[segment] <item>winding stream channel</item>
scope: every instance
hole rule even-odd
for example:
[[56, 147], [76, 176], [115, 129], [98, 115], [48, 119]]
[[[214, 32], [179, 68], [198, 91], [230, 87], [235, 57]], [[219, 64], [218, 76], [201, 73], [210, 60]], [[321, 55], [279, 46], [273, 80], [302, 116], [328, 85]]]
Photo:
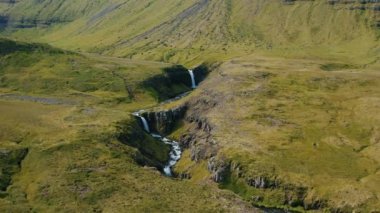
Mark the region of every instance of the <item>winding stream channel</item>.
[[[173, 177], [172, 167], [180, 160], [182, 153], [181, 147], [180, 146], [178, 142], [165, 137], [157, 133], [151, 132], [147, 119], [141, 114], [145, 112], [145, 110], [141, 110], [133, 113], [132, 112], [133, 116], [137, 117], [141, 121], [143, 129], [148, 133], [154, 138], [162, 142], [171, 146], [171, 150], [169, 154], [169, 160], [166, 164], [163, 169], [164, 174], [169, 177]], [[191, 88], [195, 90], [197, 86], [194, 74], [192, 70], [188, 70], [191, 80]], [[190, 93], [186, 91], [186, 93], [179, 95], [176, 97], [165, 101], [160, 104], [162, 104], [178, 100]]]
[[[170, 139], [166, 137], [154, 132], [150, 129], [148, 120], [142, 115], [147, 111], [143, 110], [143, 109], [131, 114], [141, 121], [142, 127], [146, 133], [150, 134], [153, 138], [171, 146], [171, 150], [169, 154], [169, 160], [165, 165], [163, 169], [163, 173], [168, 177], [173, 177], [172, 169], [180, 159], [182, 154], [181, 148], [178, 142]], [[261, 210], [265, 213], [288, 213], [294, 211], [283, 209], [258, 206], [254, 206]], [[179, 95], [175, 97], [164, 101], [159, 104], [161, 105], [166, 104], [175, 101], [179, 100], [188, 95], [191, 91]], [[196, 90], [197, 86], [194, 74], [192, 70], [188, 70], [191, 80], [191, 88]]]

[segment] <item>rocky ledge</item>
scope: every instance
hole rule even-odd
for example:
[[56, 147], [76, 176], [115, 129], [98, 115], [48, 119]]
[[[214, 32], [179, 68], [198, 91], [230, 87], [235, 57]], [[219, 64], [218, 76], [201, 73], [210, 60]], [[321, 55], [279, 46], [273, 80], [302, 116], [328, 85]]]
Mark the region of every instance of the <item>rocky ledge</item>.
[[149, 126], [152, 132], [154, 132], [158, 133], [162, 135], [166, 135], [173, 131], [176, 125], [179, 120], [183, 119], [187, 109], [187, 105], [182, 105], [175, 108], [167, 110], [159, 111], [154, 111], [146, 112], [142, 113], [142, 116], [146, 118], [149, 124]]

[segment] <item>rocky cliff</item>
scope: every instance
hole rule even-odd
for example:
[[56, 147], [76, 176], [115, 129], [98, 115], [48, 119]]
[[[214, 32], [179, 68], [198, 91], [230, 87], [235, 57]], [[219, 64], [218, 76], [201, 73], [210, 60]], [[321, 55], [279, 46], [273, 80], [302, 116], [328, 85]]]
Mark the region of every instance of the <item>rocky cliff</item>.
[[170, 146], [159, 141], [154, 139], [140, 128], [138, 124], [139, 120], [134, 121], [122, 121], [117, 124], [116, 138], [121, 142], [133, 147], [137, 148], [139, 152], [135, 157], [136, 162], [142, 165], [152, 166], [162, 170], [169, 158]]
[[6, 142], [2, 142], [2, 146], [0, 150], [0, 197], [6, 192], [7, 188], [11, 185], [13, 176], [18, 172], [19, 172], [21, 167], [21, 163], [27, 155], [29, 150], [27, 149], [29, 148], [13, 147], [7, 147], [3, 144]]
[[183, 105], [172, 109], [161, 111], [154, 111], [146, 112], [142, 113], [142, 117], [143, 115], [147, 120], [149, 124], [149, 126], [152, 132], [154, 132], [158, 133], [162, 135], [167, 135], [171, 133], [174, 129], [176, 125], [179, 120], [183, 119], [187, 109], [187, 105]]

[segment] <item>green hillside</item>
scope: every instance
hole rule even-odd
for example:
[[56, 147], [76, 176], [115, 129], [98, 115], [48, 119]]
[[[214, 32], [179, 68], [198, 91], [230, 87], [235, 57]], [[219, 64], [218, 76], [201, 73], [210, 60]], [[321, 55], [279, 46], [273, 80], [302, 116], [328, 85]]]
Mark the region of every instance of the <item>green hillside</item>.
[[[151, 76], [162, 75], [162, 69], [171, 65], [162, 63], [113, 59], [96, 56], [85, 56], [57, 49], [46, 45], [24, 43], [1, 39], [0, 44], [2, 48], [0, 59], [0, 180], [0, 208], [2, 212], [15, 212], [42, 211], [46, 212], [67, 211], [108, 211], [113, 212], [128, 209], [133, 212], [150, 211], [186, 211], [190, 209], [198, 211], [211, 211], [234, 208], [237, 212], [250, 207], [231, 193], [218, 191], [212, 186], [201, 186], [188, 182], [175, 181], [161, 175], [153, 166], [159, 167], [167, 161], [169, 147], [152, 139], [139, 128], [138, 123], [130, 114], [136, 110], [156, 103], [157, 99], [149, 87], [141, 87], [142, 83]], [[125, 82], [132, 88], [133, 98], [127, 93]], [[226, 199], [226, 203], [220, 203], [218, 199]]]
[[[0, 212], [227, 212], [284, 212], [378, 212], [380, 208], [380, 131], [380, 72], [380, 2], [367, 0], [145, 0], [0, 0]], [[131, 114], [141, 109], [150, 129], [177, 140], [181, 147], [181, 159], [173, 168], [174, 177], [165, 177], [161, 172], [169, 159], [170, 146], [143, 131], [143, 121]], [[197, 88], [192, 89], [191, 73], [186, 69], [192, 69]], [[170, 100], [176, 96], [186, 93], [181, 99]]]
[[45, 1], [39, 2], [24, 0], [12, 5], [2, 13], [8, 17], [8, 26], [2, 34], [22, 39], [30, 39], [53, 44], [60, 47], [76, 50], [99, 52], [116, 56], [139, 58], [186, 63], [197, 63], [207, 60], [216, 60], [257, 51], [272, 55], [337, 59], [363, 64], [374, 63], [379, 53], [379, 30], [377, 26], [378, 12], [374, 3], [365, 4], [353, 3], [332, 5], [323, 0], [313, 1], [295, 1], [291, 4], [278, 0], [238, 0], [218, 0], [142, 1], [87, 1]]
[[378, 87], [380, 80], [378, 71], [365, 71], [358, 69], [327, 71], [321, 69], [318, 62], [307, 60], [292, 60], [280, 58], [250, 56], [232, 60], [222, 64], [198, 90], [196, 95], [188, 99], [189, 111], [182, 127], [174, 133], [172, 137], [178, 137], [189, 146], [182, 159], [176, 167], [178, 173], [185, 173], [192, 177], [195, 182], [204, 181], [204, 174], [217, 178], [221, 188], [230, 189], [256, 205], [271, 206], [293, 206], [297, 211], [323, 209], [329, 212], [334, 211], [350, 212], [354, 210], [365, 212], [371, 212], [380, 208], [378, 199], [379, 193], [379, 127], [380, 122], [379, 109], [380, 92]]

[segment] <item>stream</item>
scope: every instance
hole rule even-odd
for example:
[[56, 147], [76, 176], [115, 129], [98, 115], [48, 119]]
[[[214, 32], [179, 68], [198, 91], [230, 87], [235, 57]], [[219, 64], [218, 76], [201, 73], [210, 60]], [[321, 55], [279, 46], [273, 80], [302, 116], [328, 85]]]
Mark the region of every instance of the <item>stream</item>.
[[[172, 167], [180, 160], [182, 153], [181, 147], [180, 146], [178, 142], [165, 137], [157, 133], [152, 132], [149, 127], [149, 124], [146, 118], [141, 114], [145, 112], [145, 110], [141, 110], [133, 113], [131, 114], [136, 117], [141, 121], [144, 131], [148, 133], [154, 138], [162, 142], [171, 146], [171, 150], [169, 154], [169, 160], [166, 164], [163, 169], [163, 172], [166, 176], [171, 177], [173, 176]], [[191, 92], [187, 92], [174, 97], [176, 98], [169, 99], [160, 103], [160, 105], [168, 103], [174, 101], [176, 101], [188, 95]], [[191, 88], [195, 90], [197, 86], [194, 74], [192, 70], [188, 70], [190, 76], [191, 82]]]
[[[165, 165], [163, 169], [163, 173], [168, 177], [173, 177], [172, 169], [180, 159], [182, 154], [181, 148], [178, 142], [170, 139], [159, 134], [151, 131], [148, 120], [142, 114], [147, 111], [141, 110], [133, 113], [132, 114], [141, 121], [142, 127], [144, 131], [151, 135], [153, 138], [171, 146], [171, 150], [169, 154], [169, 160]], [[291, 213], [294, 211], [284, 209], [276, 208], [272, 208], [256, 206], [256, 208], [260, 209], [265, 213]], [[158, 105], [163, 105], [171, 102], [179, 100], [191, 93], [191, 91], [179, 95], [173, 98], [163, 101]], [[192, 70], [188, 70], [189, 74], [191, 78], [191, 88], [196, 90], [197, 86], [196, 81]]]

